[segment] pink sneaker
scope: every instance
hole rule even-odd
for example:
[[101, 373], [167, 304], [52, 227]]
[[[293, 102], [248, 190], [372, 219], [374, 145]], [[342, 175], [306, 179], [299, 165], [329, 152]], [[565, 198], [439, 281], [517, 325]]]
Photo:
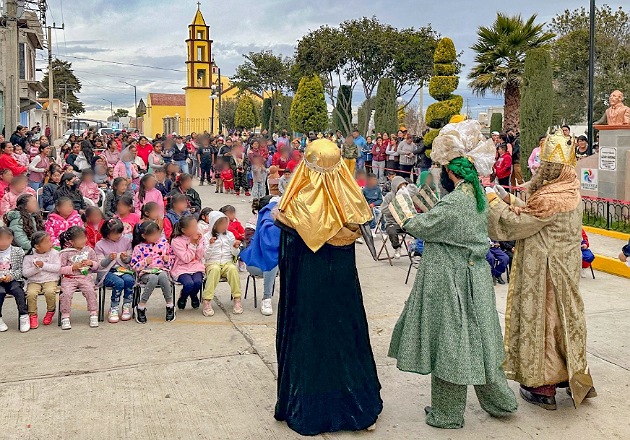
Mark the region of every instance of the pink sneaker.
[[239, 298], [237, 298], [233, 300], [233, 313], [237, 315], [243, 313], [243, 309], [241, 299]]

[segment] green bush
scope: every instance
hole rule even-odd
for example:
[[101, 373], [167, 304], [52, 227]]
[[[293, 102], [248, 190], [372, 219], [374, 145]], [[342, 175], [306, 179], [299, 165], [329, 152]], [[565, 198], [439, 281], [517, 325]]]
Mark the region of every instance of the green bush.
[[428, 126], [435, 129], [439, 129], [448, 124], [452, 116], [459, 114], [463, 105], [463, 98], [458, 95], [452, 95], [451, 99], [450, 99], [432, 104], [428, 107], [426, 115], [426, 122]]
[[451, 95], [457, 88], [459, 84], [459, 78], [456, 76], [434, 76], [430, 79], [429, 88], [429, 94], [435, 99], [439, 101], [449, 99]]
[[291, 108], [289, 120], [292, 129], [296, 132], [302, 133], [325, 131], [328, 126], [328, 112], [324, 92], [324, 88], [320, 78], [316, 75], [304, 77], [300, 80], [298, 88], [291, 104]]
[[454, 63], [457, 59], [457, 55], [454, 43], [450, 38], [445, 37], [441, 39], [438, 43], [434, 56], [434, 63], [440, 63], [449, 64]]
[[424, 135], [424, 141], [425, 145], [431, 145], [439, 133], [440, 130], [436, 129], [431, 129], [429, 132]]
[[456, 75], [457, 71], [457, 67], [453, 64], [449, 64], [435, 63], [433, 67], [434, 67], [434, 75], [437, 76], [451, 76]]
[[258, 117], [258, 110], [252, 98], [248, 95], [244, 95], [240, 97], [235, 114], [235, 126], [241, 129], [251, 129], [258, 125], [259, 118]]
[[501, 113], [493, 113], [491, 117], [490, 130], [492, 132], [502, 132], [503, 130], [503, 117]]

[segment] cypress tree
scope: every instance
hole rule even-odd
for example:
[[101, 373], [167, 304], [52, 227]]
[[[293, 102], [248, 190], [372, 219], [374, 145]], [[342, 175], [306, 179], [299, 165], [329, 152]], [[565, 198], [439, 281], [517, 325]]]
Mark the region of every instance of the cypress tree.
[[338, 90], [336, 107], [333, 113], [333, 128], [336, 130], [340, 130], [345, 136], [349, 135], [352, 128], [352, 91], [350, 87], [346, 85], [341, 85]]
[[310, 131], [320, 132], [325, 131], [328, 126], [328, 111], [324, 93], [324, 88], [320, 78], [316, 75], [303, 77], [300, 81], [298, 88], [291, 104], [289, 121], [293, 130], [299, 133], [307, 133]]
[[269, 124], [271, 116], [271, 108], [272, 102], [271, 98], [265, 98], [263, 101], [261, 114], [262, 126], [264, 128], [269, 128]]
[[235, 123], [236, 127], [243, 129], [250, 129], [258, 125], [259, 120], [258, 113], [256, 106], [251, 97], [247, 95], [244, 95], [240, 97], [236, 110], [235, 115]]
[[503, 130], [503, 117], [501, 113], [493, 113], [491, 117], [490, 127], [490, 131], [493, 132], [497, 132], [501, 133]]
[[388, 78], [382, 78], [379, 82], [376, 95], [375, 112], [374, 119], [376, 132], [396, 133], [399, 127], [398, 122], [398, 108], [396, 100], [396, 91], [395, 86], [392, 80]]
[[[552, 60], [548, 50], [544, 48], [536, 48], [528, 51], [526, 56], [520, 107], [521, 135], [521, 164], [525, 164], [533, 149], [537, 147], [539, 137], [545, 134], [553, 121], [554, 96]], [[522, 170], [526, 181], [530, 176], [528, 166], [522, 166]]]

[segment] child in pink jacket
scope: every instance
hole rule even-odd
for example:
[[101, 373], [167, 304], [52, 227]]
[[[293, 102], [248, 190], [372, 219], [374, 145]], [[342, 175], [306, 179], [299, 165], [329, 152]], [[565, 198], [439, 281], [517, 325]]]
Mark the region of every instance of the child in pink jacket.
[[92, 201], [96, 207], [98, 205], [101, 194], [98, 185], [94, 181], [94, 173], [91, 169], [87, 169], [82, 171], [81, 176], [81, 182], [79, 186], [79, 192], [86, 198]]
[[164, 198], [161, 192], [156, 187], [157, 182], [155, 178], [152, 174], [146, 174], [140, 181], [139, 187], [135, 197], [135, 210], [137, 213], [141, 212], [143, 206], [150, 202], [155, 202], [158, 206], [160, 219], [164, 217]]
[[58, 199], [55, 205], [55, 211], [49, 214], [48, 218], [45, 224], [45, 230], [50, 234], [53, 245], [59, 247], [60, 245], [60, 234], [73, 226], [78, 226], [83, 227], [84, 224], [80, 215], [74, 208], [72, 200], [68, 198], [63, 197]]
[[21, 195], [25, 194], [36, 195], [36, 193], [32, 188], [28, 187], [28, 178], [24, 175], [19, 175], [12, 179], [7, 192], [2, 197], [0, 201], [0, 218], [10, 211], [15, 209], [17, 200]]
[[205, 252], [201, 235], [198, 230], [198, 225], [196, 219], [189, 215], [181, 218], [174, 227], [171, 239], [171, 246], [174, 258], [173, 266], [171, 270], [171, 274], [172, 278], [183, 285], [181, 293], [177, 303], [178, 309], [185, 309], [188, 297], [191, 297], [191, 304], [194, 309], [198, 308], [200, 304], [199, 295], [202, 285], [205, 268], [203, 261], [204, 253]]
[[60, 242], [62, 249], [60, 253], [61, 271], [61, 293], [60, 297], [61, 327], [63, 331], [71, 329], [70, 319], [71, 307], [74, 292], [80, 291], [86, 299], [88, 311], [90, 315], [89, 327], [98, 327], [98, 301], [92, 272], [98, 268], [95, 251], [87, 245], [87, 236], [85, 230], [78, 226], [73, 226], [61, 233]]

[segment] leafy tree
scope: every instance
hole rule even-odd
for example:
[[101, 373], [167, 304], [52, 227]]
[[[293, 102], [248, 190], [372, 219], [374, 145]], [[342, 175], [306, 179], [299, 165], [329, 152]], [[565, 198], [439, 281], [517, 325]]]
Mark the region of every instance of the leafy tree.
[[219, 114], [219, 120], [223, 128], [228, 130], [232, 130], [236, 128], [235, 119], [235, 115], [238, 104], [238, 100], [233, 98], [222, 100], [221, 107]]
[[504, 123], [506, 128], [519, 128], [520, 124], [519, 111], [522, 79], [526, 52], [533, 48], [546, 47], [554, 37], [553, 33], [545, 30], [545, 24], [536, 24], [537, 15], [533, 15], [525, 22], [520, 15], [512, 16], [498, 13], [495, 21], [491, 27], [480, 27], [477, 32], [478, 40], [471, 48], [476, 53], [474, 66], [469, 74], [470, 86], [476, 94], [483, 96], [488, 92], [504, 95]]
[[129, 115], [129, 111], [125, 109], [119, 109], [121, 108], [115, 110], [114, 116], [119, 117], [117, 118], [124, 117], [128, 117]]
[[[554, 122], [573, 124], [585, 122], [588, 105], [588, 74], [589, 52], [589, 12], [583, 8], [572, 10], [567, 10], [557, 16], [551, 21], [550, 28], [557, 36], [552, 45], [552, 52], [556, 98], [554, 102]], [[609, 94], [616, 89], [630, 91], [630, 13], [622, 8], [613, 10], [610, 6], [604, 5], [596, 9], [595, 94], [594, 106], [596, 118], [604, 113]]]
[[493, 132], [499, 132], [499, 133], [503, 131], [503, 115], [500, 113], [493, 113], [491, 117], [490, 127], [490, 131]]
[[[64, 61], [55, 58], [52, 63], [52, 68], [54, 72], [53, 91], [53, 98], [58, 99], [68, 104], [68, 115], [76, 115], [85, 112], [84, 104], [75, 96], [81, 91], [82, 85], [79, 79], [73, 74], [72, 63]], [[48, 82], [48, 71], [43, 76], [41, 83], [45, 91], [39, 94], [40, 98], [47, 99], [49, 95]]]
[[426, 123], [432, 130], [424, 136], [425, 145], [430, 146], [442, 127], [449, 123], [451, 117], [460, 113], [463, 105], [463, 97], [453, 94], [459, 84], [459, 77], [455, 74], [458, 70], [457, 59], [457, 53], [453, 41], [449, 38], [442, 38], [438, 44], [434, 56], [434, 75], [431, 79], [429, 85], [429, 93], [437, 102], [433, 103], [427, 108], [426, 117]]
[[272, 133], [272, 128], [273, 115], [277, 102], [276, 97], [281, 95], [282, 92], [290, 88], [291, 71], [292, 59], [283, 57], [282, 55], [275, 55], [271, 50], [265, 50], [258, 52], [251, 52], [244, 56], [245, 62], [237, 67], [235, 75], [231, 81], [243, 92], [249, 90], [257, 93], [264, 97], [266, 93], [270, 93], [270, 112], [268, 123], [265, 127]]
[[310, 131], [324, 131], [328, 125], [328, 113], [324, 93], [324, 88], [320, 79], [316, 74], [302, 78], [300, 82], [298, 89], [292, 101], [290, 113], [290, 124], [293, 131], [301, 133], [307, 133]]
[[[538, 138], [547, 131], [552, 124], [553, 116], [553, 100], [554, 96], [553, 81], [553, 72], [551, 58], [548, 49], [542, 48], [529, 50], [526, 57], [522, 89], [523, 89], [520, 109], [521, 123], [521, 158], [528, 158], [533, 150], [538, 144]], [[527, 177], [528, 169], [523, 167]]]
[[398, 108], [396, 100], [396, 92], [394, 82], [388, 78], [383, 78], [379, 83], [376, 98], [374, 120], [376, 132], [394, 133], [397, 132], [399, 127], [398, 122]]
[[234, 124], [237, 128], [244, 129], [250, 129], [258, 125], [259, 118], [256, 106], [252, 98], [247, 94], [243, 94], [238, 101], [238, 104], [235, 111]]
[[292, 104], [293, 98], [289, 96], [282, 96], [277, 99], [276, 110], [274, 113], [274, 121], [273, 125], [275, 131], [279, 131], [285, 129], [290, 131], [290, 122], [289, 122], [291, 106]]
[[341, 131], [346, 137], [352, 132], [352, 92], [348, 86], [344, 85], [339, 87], [336, 109], [333, 113], [333, 129]]

